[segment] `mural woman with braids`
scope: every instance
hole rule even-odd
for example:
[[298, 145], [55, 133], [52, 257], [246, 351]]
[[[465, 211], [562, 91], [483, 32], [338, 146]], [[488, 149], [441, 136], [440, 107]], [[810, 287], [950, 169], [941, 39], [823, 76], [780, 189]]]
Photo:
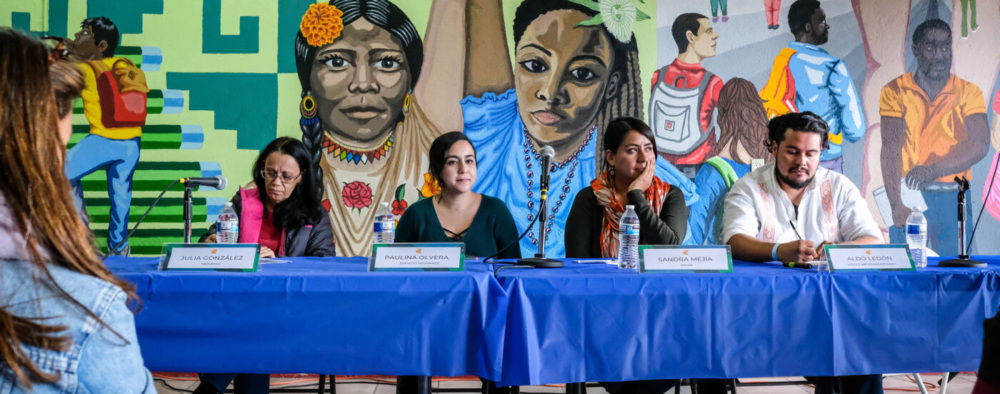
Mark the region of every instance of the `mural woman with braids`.
[[[492, 169], [479, 174], [482, 179], [476, 186], [477, 192], [496, 197], [507, 202], [521, 232], [535, 218], [540, 190], [538, 182], [540, 161], [538, 153], [543, 145], [552, 145], [556, 153], [552, 163], [546, 226], [546, 251], [549, 256], [564, 256], [563, 228], [575, 195], [596, 176], [596, 155], [603, 132], [610, 121], [621, 116], [643, 118], [643, 103], [636, 41], [632, 31], [632, 22], [649, 18], [635, 7], [634, 0], [604, 0], [600, 3], [587, 0], [524, 0], [516, 10], [513, 24], [514, 56], [513, 69], [496, 65], [510, 65], [499, 0], [478, 0], [475, 14], [470, 12], [470, 42], [465, 87], [468, 96], [461, 102], [465, 124], [464, 131], [479, 151], [479, 167]], [[690, 181], [683, 178], [666, 163], [658, 166], [657, 177], [683, 188], [686, 198], [693, 195]], [[521, 242], [522, 253], [530, 255], [536, 251], [538, 235], [534, 228]]]
[[[334, 0], [311, 5], [303, 17], [295, 43], [295, 60], [302, 91], [300, 106], [302, 138], [319, 170], [314, 175], [323, 179], [325, 203], [329, 208], [339, 256], [366, 255], [371, 248], [373, 216], [380, 202], [390, 202], [398, 216], [421, 196], [429, 146], [440, 131], [457, 129], [462, 123], [455, 104], [461, 97], [461, 84], [453, 83], [455, 72], [462, 70], [462, 50], [442, 52], [425, 62], [422, 41], [410, 20], [396, 5], [385, 0]], [[429, 53], [435, 53], [432, 48], [465, 48], [461, 35], [435, 33], [444, 30], [462, 29], [463, 18], [443, 18], [436, 15], [465, 15], [460, 5], [434, 2], [427, 32]], [[424, 100], [431, 92], [434, 100]], [[437, 103], [451, 103], [449, 107]]]

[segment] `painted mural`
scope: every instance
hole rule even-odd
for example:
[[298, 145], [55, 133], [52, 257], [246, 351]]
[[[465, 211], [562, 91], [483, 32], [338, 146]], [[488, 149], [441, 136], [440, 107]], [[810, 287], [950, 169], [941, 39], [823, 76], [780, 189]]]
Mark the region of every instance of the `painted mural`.
[[[477, 147], [480, 176], [474, 190], [505, 200], [522, 232], [522, 255], [537, 250], [538, 229], [528, 227], [538, 214], [540, 150], [544, 144], [555, 148], [545, 229], [547, 254], [563, 255], [563, 225], [574, 197], [603, 168], [601, 140], [604, 125], [618, 115], [645, 118], [658, 136], [657, 176], [683, 190], [691, 213], [686, 244], [716, 243], [722, 200], [734, 180], [771, 158], [763, 145], [768, 117], [790, 111], [813, 111], [830, 123], [831, 149], [823, 153], [823, 166], [843, 173], [859, 186], [890, 242], [902, 241], [902, 225], [913, 206], [924, 205], [931, 228], [930, 246], [943, 255], [957, 252], [954, 176], [970, 180], [969, 222], [985, 207], [972, 252], [999, 253], [1000, 247], [990, 240], [1000, 233], [1000, 182], [994, 182], [1000, 142], [998, 83], [1000, 0], [808, 1], [527, 0], [407, 1], [379, 0], [307, 0], [241, 2], [222, 0], [115, 2], [107, 0], [27, 0], [0, 4], [0, 25], [68, 39], [97, 90], [103, 74], [118, 87], [86, 96], [77, 105], [66, 171], [105, 250], [116, 246], [161, 190], [177, 177], [226, 175], [233, 186], [249, 183], [251, 162], [259, 149], [278, 136], [299, 137], [312, 152], [314, 167], [308, 174], [321, 181], [340, 255], [367, 255], [372, 240], [371, 223], [379, 203], [389, 203], [398, 215], [416, 201], [436, 194], [425, 155], [432, 140], [443, 132], [463, 130]], [[159, 254], [162, 242], [181, 240], [181, 191], [171, 191], [123, 248], [137, 255]], [[207, 227], [236, 189], [196, 191], [195, 234]], [[144, 109], [104, 112], [106, 97], [145, 94]], [[120, 76], [136, 83], [127, 90]]]

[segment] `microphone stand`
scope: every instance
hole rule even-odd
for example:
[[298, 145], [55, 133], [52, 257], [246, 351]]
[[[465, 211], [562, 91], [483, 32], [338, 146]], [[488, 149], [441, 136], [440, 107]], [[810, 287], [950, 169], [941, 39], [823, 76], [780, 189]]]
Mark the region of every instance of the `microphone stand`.
[[957, 258], [941, 261], [937, 264], [941, 267], [987, 267], [986, 263], [974, 260], [971, 260], [966, 250], [965, 237], [966, 213], [966, 193], [969, 189], [969, 181], [963, 176], [960, 180], [956, 175], [955, 180], [959, 185], [958, 198], [958, 238], [959, 246]]
[[183, 216], [184, 222], [184, 244], [190, 244], [191, 242], [193, 201], [192, 197], [192, 193], [194, 186], [185, 184], [184, 197], [183, 196], [184, 202]]
[[[546, 236], [545, 229], [545, 225], [547, 210], [548, 180], [548, 168], [544, 168], [540, 181], [540, 199], [538, 223], [538, 251], [533, 258], [523, 258], [518, 260], [517, 264], [532, 266], [536, 268], [559, 268], [564, 266], [563, 261], [546, 258], [545, 253], [545, 242]], [[547, 160], [542, 166], [548, 166]]]

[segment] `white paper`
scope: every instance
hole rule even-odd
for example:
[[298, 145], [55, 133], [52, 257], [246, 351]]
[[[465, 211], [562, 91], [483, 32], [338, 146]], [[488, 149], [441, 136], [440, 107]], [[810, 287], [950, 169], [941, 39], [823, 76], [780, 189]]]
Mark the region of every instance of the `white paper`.
[[920, 190], [909, 188], [906, 184], [905, 176], [900, 182], [901, 183], [900, 188], [901, 198], [903, 205], [912, 209], [919, 206], [926, 210], [927, 206]]

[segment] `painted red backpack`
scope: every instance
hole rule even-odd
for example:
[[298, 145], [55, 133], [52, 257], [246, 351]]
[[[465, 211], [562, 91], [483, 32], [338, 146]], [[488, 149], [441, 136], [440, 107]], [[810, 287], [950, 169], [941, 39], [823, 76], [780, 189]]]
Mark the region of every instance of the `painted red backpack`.
[[139, 127], [145, 124], [147, 113], [147, 94], [150, 90], [147, 86], [144, 72], [140, 69], [130, 60], [126, 58], [117, 58], [110, 69], [103, 61], [88, 61], [87, 63], [94, 69], [102, 114], [102, 122], [105, 127], [117, 128], [128, 127]]

